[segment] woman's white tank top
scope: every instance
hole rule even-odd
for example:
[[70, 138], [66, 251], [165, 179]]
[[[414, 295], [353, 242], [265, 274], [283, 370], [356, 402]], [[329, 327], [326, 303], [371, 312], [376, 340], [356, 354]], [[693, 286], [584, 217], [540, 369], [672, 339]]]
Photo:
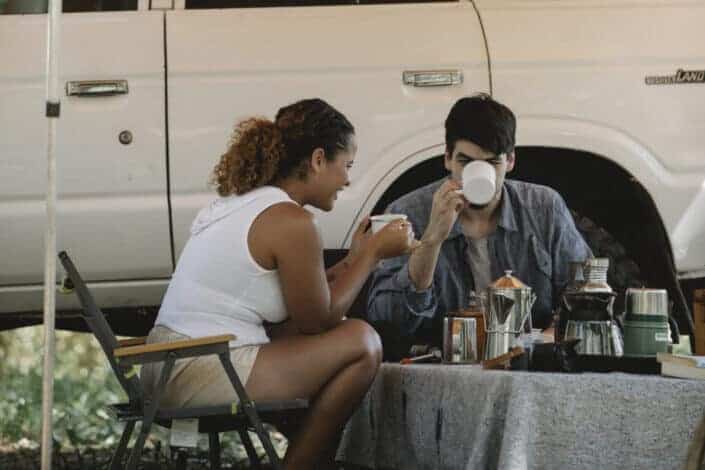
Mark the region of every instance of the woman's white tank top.
[[233, 333], [238, 338], [229, 345], [233, 347], [269, 342], [262, 321], [280, 322], [288, 317], [282, 293], [278, 271], [264, 269], [252, 258], [248, 245], [248, 233], [253, 222], [259, 214], [274, 204], [285, 202], [295, 203], [284, 190], [271, 186], [265, 186], [246, 193], [217, 199], [199, 212], [191, 228], [191, 236], [184, 248], [162, 303], [155, 325], [163, 325], [179, 333], [192, 337]]

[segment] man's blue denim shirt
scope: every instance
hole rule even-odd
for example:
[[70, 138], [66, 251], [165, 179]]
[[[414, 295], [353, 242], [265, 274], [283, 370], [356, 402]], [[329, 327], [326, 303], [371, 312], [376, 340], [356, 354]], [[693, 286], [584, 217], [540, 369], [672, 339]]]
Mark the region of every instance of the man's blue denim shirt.
[[[532, 312], [533, 327], [547, 328], [562, 291], [568, 280], [568, 262], [592, 257], [592, 253], [575, 226], [569, 210], [559, 194], [548, 187], [506, 179], [504, 184], [497, 230], [488, 237], [492, 279], [498, 279], [507, 270], [513, 270], [513, 275], [532, 288], [537, 297]], [[418, 292], [410, 281], [408, 269], [408, 255], [382, 261], [373, 275], [367, 307], [368, 320], [390, 322], [404, 336], [426, 332], [422, 337], [438, 338], [441, 333], [439, 320], [447, 313], [467, 307], [469, 296], [474, 288], [472, 272], [466, 258], [467, 239], [463, 234], [460, 222], [456, 221], [447, 239], [442, 244], [431, 288]], [[405, 195], [388, 206], [387, 213], [406, 213], [417, 237], [421, 237], [426, 229], [432, 206], [433, 196], [445, 178]]]

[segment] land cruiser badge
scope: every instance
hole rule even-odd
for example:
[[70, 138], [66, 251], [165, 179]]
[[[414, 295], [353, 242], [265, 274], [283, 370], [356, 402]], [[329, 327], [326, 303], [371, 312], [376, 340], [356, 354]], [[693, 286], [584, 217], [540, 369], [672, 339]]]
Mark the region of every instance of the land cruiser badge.
[[664, 76], [649, 76], [645, 77], [645, 85], [671, 85], [678, 84], [701, 83], [705, 83], [705, 70], [688, 70], [678, 69], [674, 75]]

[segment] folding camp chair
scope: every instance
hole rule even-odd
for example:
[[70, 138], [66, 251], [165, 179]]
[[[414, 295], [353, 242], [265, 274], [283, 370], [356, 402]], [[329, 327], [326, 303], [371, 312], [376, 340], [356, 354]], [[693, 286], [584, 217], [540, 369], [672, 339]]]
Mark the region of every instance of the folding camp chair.
[[[111, 470], [122, 468], [123, 457], [136, 422], [141, 421], [142, 425], [127, 462], [127, 469], [136, 470], [147, 436], [153, 423], [170, 428], [173, 420], [180, 419], [198, 419], [198, 432], [208, 434], [211, 469], [220, 469], [220, 450], [219, 433], [237, 429], [253, 468], [260, 468], [259, 459], [248, 434], [248, 429], [252, 429], [257, 434], [274, 469], [283, 469], [282, 464], [275, 451], [268, 433], [263, 429], [262, 420], [277, 422], [289, 413], [304, 410], [308, 405], [308, 401], [303, 399], [263, 403], [256, 403], [250, 400], [230, 360], [229, 341], [234, 339], [234, 335], [223, 335], [164, 343], [145, 344], [145, 338], [118, 341], [113, 332], [67, 253], [62, 251], [58, 256], [80, 300], [83, 310], [82, 316], [102, 347], [112, 368], [129, 399], [128, 403], [110, 405], [109, 410], [117, 419], [126, 423], [124, 430], [110, 465]], [[219, 406], [167, 409], [160, 407], [160, 401], [176, 359], [196, 357], [210, 354], [217, 354], [239, 398], [239, 403]], [[146, 395], [135, 366], [153, 362], [164, 362], [155, 392], [150, 395]]]

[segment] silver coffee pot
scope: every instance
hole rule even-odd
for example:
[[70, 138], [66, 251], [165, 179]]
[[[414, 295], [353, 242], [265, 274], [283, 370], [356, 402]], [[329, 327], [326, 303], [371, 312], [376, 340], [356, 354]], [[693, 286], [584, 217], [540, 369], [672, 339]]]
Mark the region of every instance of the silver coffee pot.
[[491, 359], [506, 353], [513, 347], [517, 345], [519, 336], [523, 333], [531, 333], [531, 310], [535, 301], [536, 297], [531, 288], [512, 275], [512, 271], [505, 271], [505, 275], [489, 285], [482, 298], [484, 305], [486, 332], [486, 342], [484, 354], [485, 359]]

